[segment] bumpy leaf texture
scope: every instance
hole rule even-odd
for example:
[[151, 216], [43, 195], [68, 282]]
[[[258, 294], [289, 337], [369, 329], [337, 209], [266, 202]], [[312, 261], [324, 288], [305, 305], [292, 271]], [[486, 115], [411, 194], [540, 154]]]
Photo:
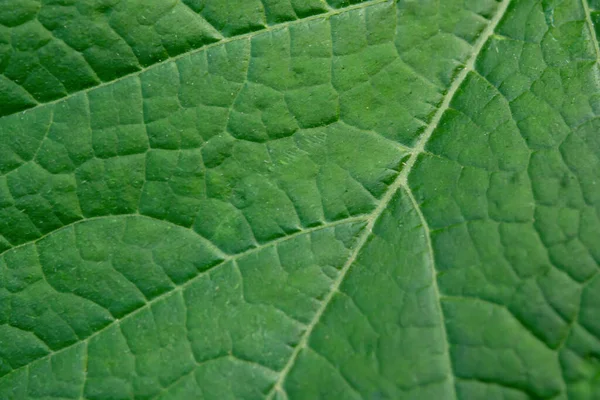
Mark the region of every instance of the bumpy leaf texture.
[[2, 0], [0, 14], [0, 399], [273, 399], [600, 399], [600, 83], [599, 62], [600, 0], [119, 0]]

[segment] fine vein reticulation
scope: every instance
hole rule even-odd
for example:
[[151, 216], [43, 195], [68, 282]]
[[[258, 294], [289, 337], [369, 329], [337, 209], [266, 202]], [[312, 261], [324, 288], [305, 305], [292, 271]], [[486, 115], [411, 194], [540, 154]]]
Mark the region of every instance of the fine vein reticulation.
[[[333, 7], [325, 3], [315, 2], [301, 12], [278, 13], [259, 1], [242, 3], [238, 2], [220, 3], [207, 8], [221, 7], [224, 15], [217, 17], [218, 30], [202, 12], [204, 7], [192, 1], [175, 1], [152, 7], [153, 21], [144, 20], [144, 10], [138, 4], [109, 6], [109, 10], [96, 10], [107, 15], [94, 21], [85, 6], [65, 5], [63, 12], [72, 17], [68, 25], [58, 26], [49, 19], [57, 17], [55, 7], [36, 3], [25, 5], [3, 24], [9, 31], [21, 28], [18, 34], [41, 35], [40, 41], [24, 59], [10, 47], [0, 50], [9, 65], [3, 68], [3, 106], [0, 112], [0, 117], [44, 104], [59, 101], [81, 91], [109, 84], [129, 76], [141, 73], [155, 65], [171, 62], [194, 51], [201, 51], [211, 46], [222, 45], [233, 40], [242, 40], [273, 29], [281, 29], [291, 25], [317, 18], [324, 18], [359, 7], [383, 2], [387, 0], [370, 0], [354, 5]], [[141, 11], [142, 15], [136, 23], [152, 27], [145, 37], [133, 38], [123, 18], [132, 20]], [[93, 48], [108, 39], [114, 47], [106, 54], [97, 54]], [[68, 58], [72, 63], [70, 73], [79, 79], [70, 78], [60, 60], [54, 59], [58, 55]], [[94, 23], [95, 28], [87, 32], [89, 44], [78, 38], [85, 23]], [[237, 29], [231, 30], [226, 15], [237, 9], [238, 14]], [[43, 91], [37, 92], [35, 87], [31, 90], [32, 82], [41, 79], [47, 80]], [[170, 19], [183, 25], [166, 27], [160, 30], [161, 20]], [[244, 16], [243, 10], [253, 8], [255, 20], [251, 20], [252, 14]], [[27, 72], [18, 72], [20, 68], [28, 68]]]
[[[402, 187], [407, 191], [416, 210], [419, 208], [407, 184], [407, 178], [417, 158], [424, 150], [428, 140], [444, 114], [449, 107], [453, 97], [467, 76], [472, 70], [479, 53], [494, 31], [507, 9], [510, 1], [504, 0], [491, 21], [474, 45], [472, 54], [456, 77], [431, 121], [418, 141], [399, 175], [389, 187], [376, 208], [369, 217], [365, 230], [358, 240], [357, 244], [350, 257], [343, 266], [339, 275], [332, 285], [331, 290], [323, 301], [321, 306], [312, 320], [279, 377], [267, 399], [272, 399], [276, 391], [282, 391], [282, 386], [289, 371], [293, 366], [298, 354], [307, 343], [314, 327], [319, 321], [325, 309], [338, 289], [341, 283], [354, 262], [358, 254], [367, 241], [368, 237], [372, 233], [373, 227], [396, 193]], [[432, 279], [438, 299], [437, 300], [439, 305], [440, 297], [436, 282], [433, 252], [430, 249], [430, 267], [432, 271]], [[430, 235], [426, 222], [419, 211], [420, 218], [425, 229], [425, 235]], [[451, 385], [454, 389], [453, 377], [450, 376]], [[444, 332], [444, 342], [448, 338]], [[452, 398], [456, 398], [455, 392]]]
[[588, 399], [598, 397], [600, 217], [599, 81], [597, 27], [600, 4], [587, 0], [445, 2], [312, 0], [43, 2], [19, 1], [15, 9], [0, 16], [0, 398], [151, 399], [489, 399]]

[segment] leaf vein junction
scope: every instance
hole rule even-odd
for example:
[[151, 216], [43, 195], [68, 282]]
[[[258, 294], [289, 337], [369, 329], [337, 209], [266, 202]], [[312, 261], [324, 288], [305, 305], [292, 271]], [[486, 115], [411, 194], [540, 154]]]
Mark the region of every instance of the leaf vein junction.
[[[45, 355], [15, 369], [2, 376], [3, 379], [24, 368], [28, 368], [31, 364], [53, 356], [81, 344], [87, 344], [93, 338], [124, 320], [131, 318], [148, 307], [168, 297], [181, 291], [208, 273], [212, 272], [218, 268], [271, 246], [276, 246], [283, 242], [290, 240], [299, 236], [304, 235], [345, 224], [358, 223], [367, 221], [365, 214], [331, 222], [294, 233], [246, 250], [240, 253], [223, 257], [221, 261], [210, 267], [200, 272], [188, 280], [168, 290], [148, 301], [136, 309], [125, 315], [119, 318], [115, 318], [105, 326], [87, 337], [57, 350], [51, 350]], [[84, 222], [100, 219], [124, 217], [128, 218], [132, 217], [154, 219], [154, 218], [136, 214], [125, 214], [123, 215], [114, 215], [91, 218], [84, 220], [77, 221], [58, 230], [62, 230]], [[29, 242], [8, 250], [9, 251], [22, 247], [33, 242]], [[50, 234], [48, 234], [34, 241], [35, 244]], [[173, 224], [174, 225], [180, 227], [179, 225]]]
[[[473, 48], [473, 52], [452, 83], [440, 106], [432, 118], [427, 128], [421, 136], [404, 167], [395, 180], [390, 186], [373, 212], [369, 215], [367, 225], [357, 242], [356, 246], [340, 271], [330, 290], [294, 350], [276, 382], [265, 399], [272, 400], [277, 392], [284, 392], [283, 385], [302, 349], [308, 345], [308, 341], [314, 329], [319, 322], [325, 311], [344, 280], [372, 232], [375, 225], [399, 189], [403, 187], [410, 193], [407, 182], [408, 177], [417, 159], [423, 152], [427, 143], [450, 104], [453, 98], [469, 73], [473, 71], [476, 59], [486, 43], [493, 34], [496, 28], [509, 6], [511, 0], [504, 0], [500, 5], [496, 14], [481, 34]], [[423, 227], [429, 238], [429, 230], [422, 214], [411, 193], [410, 196], [423, 223]], [[440, 307], [440, 295], [435, 278], [433, 285], [438, 298], [438, 307]], [[431, 254], [432, 274], [436, 276], [433, 254]], [[447, 342], [447, 336], [442, 314], [440, 314], [442, 321], [441, 325]], [[450, 369], [452, 364], [448, 352], [448, 361]], [[451, 373], [450, 377], [454, 389], [454, 379]], [[453, 397], [457, 398], [455, 388]], [[430, 252], [432, 252], [430, 244], [429, 246]]]

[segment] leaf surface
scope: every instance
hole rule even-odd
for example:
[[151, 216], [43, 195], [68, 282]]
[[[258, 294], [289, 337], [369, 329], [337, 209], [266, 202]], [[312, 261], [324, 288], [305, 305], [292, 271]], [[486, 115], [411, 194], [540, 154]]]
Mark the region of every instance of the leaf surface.
[[13, 0], [0, 8], [0, 399], [592, 399], [600, 397], [600, 142], [599, 3], [592, 0], [371, 1], [315, 0], [49, 1]]

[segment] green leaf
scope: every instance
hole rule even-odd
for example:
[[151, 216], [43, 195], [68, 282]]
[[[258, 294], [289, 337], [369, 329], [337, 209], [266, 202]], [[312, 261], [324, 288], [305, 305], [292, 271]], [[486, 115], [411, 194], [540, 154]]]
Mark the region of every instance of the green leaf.
[[594, 0], [155, 0], [0, 0], [0, 399], [271, 399], [600, 399], [600, 102], [600, 1]]

